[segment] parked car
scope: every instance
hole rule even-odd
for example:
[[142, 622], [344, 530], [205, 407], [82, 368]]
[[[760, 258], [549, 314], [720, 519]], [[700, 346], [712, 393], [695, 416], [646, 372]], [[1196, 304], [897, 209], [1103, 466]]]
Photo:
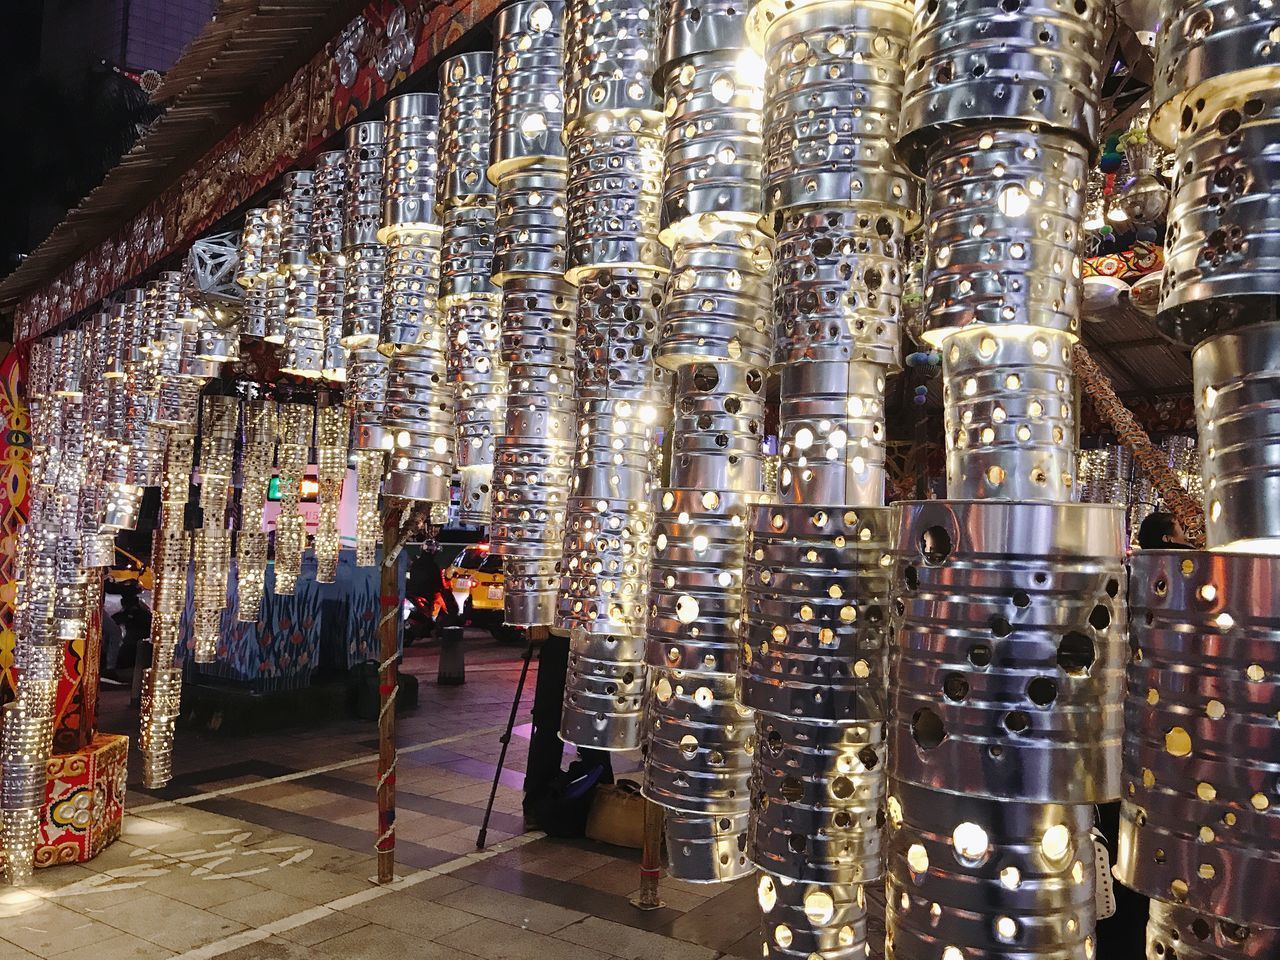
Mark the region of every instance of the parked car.
[[523, 631], [503, 624], [504, 602], [504, 582], [502, 558], [491, 552], [488, 542], [465, 546], [444, 570], [443, 575], [446, 586], [468, 584], [467, 600], [463, 612], [465, 618], [478, 625], [486, 626], [496, 639], [503, 641], [518, 641], [523, 639]]

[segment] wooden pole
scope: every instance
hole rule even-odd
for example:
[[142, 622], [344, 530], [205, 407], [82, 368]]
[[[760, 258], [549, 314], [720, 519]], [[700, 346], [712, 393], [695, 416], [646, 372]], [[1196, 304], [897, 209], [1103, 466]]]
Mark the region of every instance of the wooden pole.
[[630, 902], [635, 908], [643, 910], [655, 910], [664, 906], [659, 893], [659, 880], [661, 873], [662, 850], [665, 815], [664, 809], [658, 804], [645, 800], [645, 807], [639, 895]]

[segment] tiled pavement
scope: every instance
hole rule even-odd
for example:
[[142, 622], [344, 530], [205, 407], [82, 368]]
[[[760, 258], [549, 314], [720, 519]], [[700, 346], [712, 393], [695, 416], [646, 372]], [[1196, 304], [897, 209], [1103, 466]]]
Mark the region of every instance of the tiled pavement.
[[[662, 879], [663, 909], [643, 913], [628, 903], [639, 884], [638, 853], [593, 842], [556, 840], [522, 832], [519, 793], [527, 743], [516, 731], [490, 827], [489, 850], [478, 854], [474, 844], [520, 667], [520, 649], [499, 646], [477, 636], [468, 656], [468, 683], [461, 687], [436, 687], [434, 651], [410, 648], [404, 668], [420, 678], [420, 706], [400, 719], [397, 835], [398, 882], [386, 888], [373, 884], [375, 726], [342, 716], [314, 728], [283, 730], [236, 738], [182, 729], [175, 750], [175, 782], [156, 796], [131, 785], [123, 837], [91, 863], [40, 870], [32, 887], [0, 893], [0, 960], [152, 960], [158, 958], [257, 960], [397, 958], [468, 960], [709, 960], [721, 954], [758, 958], [757, 917], [751, 882], [705, 887]], [[100, 727], [136, 733], [136, 716], [126, 709], [123, 694], [107, 691]], [[531, 673], [520, 722], [525, 722], [533, 686]]]

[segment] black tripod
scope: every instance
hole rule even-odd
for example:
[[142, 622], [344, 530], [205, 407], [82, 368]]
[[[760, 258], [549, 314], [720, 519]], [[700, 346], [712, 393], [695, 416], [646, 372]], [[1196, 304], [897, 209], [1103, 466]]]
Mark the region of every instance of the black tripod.
[[532, 658], [536, 647], [541, 641], [543, 631], [536, 628], [530, 628], [528, 632], [529, 641], [523, 656], [522, 666], [505, 731], [500, 739], [501, 747], [483, 820], [476, 841], [477, 849], [484, 849], [486, 843], [487, 831], [513, 730]]

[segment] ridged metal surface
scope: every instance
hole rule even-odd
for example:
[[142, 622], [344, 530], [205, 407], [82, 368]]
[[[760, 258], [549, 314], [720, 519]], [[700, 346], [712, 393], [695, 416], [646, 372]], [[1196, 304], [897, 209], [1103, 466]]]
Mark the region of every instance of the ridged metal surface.
[[1229, 88], [1208, 101], [1199, 97], [1185, 106], [1176, 157], [1176, 177], [1168, 217], [1165, 264], [1157, 322], [1162, 331], [1191, 345], [1213, 332], [1277, 317], [1277, 299], [1280, 295], [1280, 161], [1273, 147], [1280, 135], [1280, 92], [1271, 78], [1267, 89]]
[[946, 437], [948, 497], [955, 500], [996, 498], [1000, 499], [1069, 501], [1075, 498], [1077, 432], [1070, 336], [1057, 331], [1031, 328], [967, 327], [947, 338], [943, 345], [944, 428]]
[[455, 440], [453, 385], [448, 381], [444, 356], [427, 350], [414, 350], [393, 354], [388, 367], [386, 401], [382, 425], [393, 441], [383, 495], [448, 504], [450, 497], [450, 482], [454, 470]]
[[615, 399], [633, 402], [645, 425], [651, 425], [658, 420], [658, 404], [666, 404], [671, 377], [654, 363], [654, 355], [663, 290], [663, 275], [651, 271], [614, 268], [585, 273], [579, 276], [576, 349], [577, 391], [580, 401]]
[[354, 124], [347, 128], [345, 135], [346, 169], [345, 215], [343, 230], [343, 249], [378, 243], [378, 232], [382, 222], [383, 174], [386, 131], [383, 121], [367, 121]]
[[314, 200], [314, 176], [312, 170], [294, 170], [282, 176], [281, 187], [282, 214], [280, 227], [281, 265], [287, 269], [304, 266], [309, 263]]
[[553, 622], [560, 580], [560, 561], [556, 559], [526, 559], [508, 555], [503, 558], [504, 580], [504, 623], [515, 626], [544, 626]]
[[577, 289], [558, 278], [539, 276], [512, 278], [504, 284], [501, 312], [501, 340], [502, 358], [506, 363], [549, 367], [568, 367], [571, 381], [576, 330]]
[[1022, 803], [1006, 797], [997, 802], [965, 793], [941, 793], [891, 780], [887, 812], [887, 921], [886, 960], [967, 956], [1024, 960], [1088, 960], [1096, 955], [1094, 841], [1090, 832], [1094, 817], [1094, 806], [1053, 803]]
[[895, 503], [894, 628], [890, 657], [894, 688], [889, 709], [891, 774], [900, 781], [992, 799], [1087, 804], [1115, 799], [1120, 793], [1120, 741], [1122, 728], [1123, 666], [1127, 657], [1124, 516], [1120, 506], [978, 500]]
[[563, 26], [565, 7], [563, 0], [517, 0], [504, 4], [495, 16], [494, 94], [489, 178], [496, 185], [514, 171], [530, 166], [565, 169], [565, 152], [562, 137], [564, 96], [563, 69]]
[[490, 128], [494, 65], [493, 53], [486, 51], [461, 54], [444, 60], [439, 69], [440, 109], [440, 168], [439, 201], [444, 207], [471, 204], [479, 197], [493, 194], [493, 187], [486, 177], [490, 162]]
[[347, 156], [345, 150], [334, 150], [321, 153], [316, 157], [313, 181], [314, 199], [310, 241], [312, 259], [321, 262], [341, 253], [343, 245], [342, 237], [345, 218], [345, 195], [347, 180]]
[[566, 142], [572, 144], [572, 132], [577, 125], [593, 122], [596, 115], [620, 114], [625, 111], [661, 111], [661, 100], [651, 83], [659, 46], [659, 0], [570, 0], [565, 9], [564, 77], [566, 98], [564, 112]]
[[393, 234], [440, 227], [436, 206], [439, 167], [440, 99], [435, 93], [411, 93], [389, 99], [386, 106], [382, 225], [377, 238], [385, 243]]
[[453, 207], [445, 211], [443, 232], [440, 243], [440, 286], [439, 293], [442, 305], [447, 306], [462, 299], [478, 296], [496, 299], [501, 296], [501, 285], [492, 281], [496, 227], [495, 213], [491, 197], [479, 197], [477, 205]]
[[765, 867], [756, 882], [757, 901], [761, 909], [762, 956], [784, 960], [869, 960], [867, 912], [867, 901], [863, 887], [856, 884], [832, 885], [796, 882], [770, 875]]
[[346, 268], [342, 328], [342, 343], [349, 349], [376, 344], [380, 336], [385, 288], [386, 248], [381, 243], [369, 243], [345, 248]]
[[756, 870], [746, 856], [747, 814], [730, 817], [709, 817], [668, 813], [666, 821], [667, 872], [670, 877], [692, 883], [722, 883], [748, 876]]
[[765, 403], [765, 378], [762, 369], [741, 364], [719, 362], [683, 366], [676, 375], [670, 468], [671, 487], [702, 489], [712, 492], [754, 492], [762, 489]]
[[1126, 704], [1125, 792], [1117, 873], [1124, 882], [1142, 893], [1240, 924], [1275, 924], [1274, 901], [1259, 893], [1280, 888], [1280, 791], [1273, 759], [1280, 754], [1276, 707], [1280, 667], [1280, 621], [1265, 586], [1276, 583], [1280, 562], [1276, 557], [1194, 551], [1151, 551], [1135, 555], [1130, 600], [1134, 616], [1134, 656], [1129, 666]]
[[900, 151], [922, 172], [934, 164], [924, 161], [928, 145], [957, 126], [980, 126], [993, 129], [1038, 126], [1043, 133], [1062, 132], [1077, 138], [1092, 151], [1099, 138], [1100, 102], [1109, 11], [1097, 0], [943, 0], [916, 6], [902, 111]]
[[1084, 205], [1088, 165], [1086, 149], [1070, 136], [1043, 130], [1008, 129], [951, 133], [939, 140], [929, 153], [926, 203], [927, 247], [923, 274], [927, 337], [934, 345], [947, 331], [970, 325], [1027, 325], [1079, 333]]
[[508, 279], [531, 274], [559, 277], [564, 273], [568, 253], [567, 226], [567, 174], [564, 170], [530, 169], [504, 175], [498, 186], [492, 283], [505, 286]]
[[1147, 930], [1147, 944], [1145, 960], [1217, 960], [1269, 960], [1280, 955], [1280, 927], [1237, 924], [1211, 915], [1201, 914], [1187, 907], [1152, 899]]
[[388, 369], [388, 358], [372, 347], [350, 347], [347, 356], [347, 376], [346, 401], [352, 412], [354, 435], [353, 445], [360, 450], [387, 450], [387, 435], [382, 426], [382, 418], [385, 410]]
[[379, 349], [388, 354], [403, 350], [427, 350], [443, 356], [447, 349], [445, 322], [440, 308], [441, 264], [440, 231], [424, 230], [419, 232], [399, 234], [391, 237], [386, 247], [382, 316], [379, 334]]
[[239, 257], [236, 272], [236, 282], [247, 288], [253, 286], [258, 277], [265, 229], [266, 208], [254, 208], [246, 211], [238, 251]]
[[661, 6], [661, 27], [659, 61], [665, 68], [682, 60], [703, 54], [745, 49], [747, 44], [745, 30], [747, 7], [733, 0], [664, 0]]

